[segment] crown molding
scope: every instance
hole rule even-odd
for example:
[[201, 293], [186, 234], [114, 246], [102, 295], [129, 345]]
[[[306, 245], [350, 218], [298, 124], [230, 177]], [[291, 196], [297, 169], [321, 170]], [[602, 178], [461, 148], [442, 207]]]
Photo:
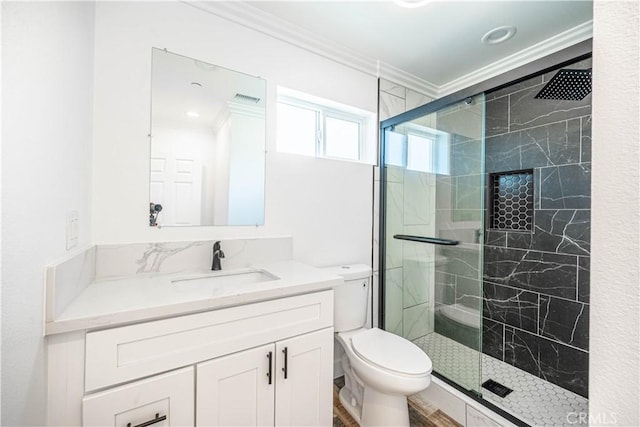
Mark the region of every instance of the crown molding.
[[317, 35], [305, 29], [255, 7], [243, 2], [225, 1], [195, 1], [185, 0], [184, 3], [206, 12], [211, 13], [234, 23], [264, 34], [276, 39], [321, 56], [370, 75], [376, 76], [376, 60], [339, 45]]
[[382, 77], [429, 96], [435, 96], [437, 87], [432, 84], [409, 73], [387, 64], [380, 66], [379, 61], [353, 50], [344, 47], [292, 23], [243, 2], [227, 1], [200, 1], [184, 0], [183, 3], [220, 17], [234, 23], [269, 36], [369, 75], [376, 77]]
[[241, 1], [204, 1], [182, 0], [185, 4], [215, 15], [234, 23], [292, 45], [366, 74], [386, 79], [410, 89], [436, 99], [466, 88], [588, 39], [593, 36], [593, 21], [586, 22], [493, 63], [441, 85], [437, 85], [391, 65], [374, 59], [353, 50], [344, 47], [292, 23]]
[[540, 42], [534, 45], [479, 69], [475, 71], [437, 87], [437, 97], [439, 98], [466, 88], [536, 60], [574, 45], [578, 43], [593, 37], [593, 21], [591, 20], [586, 22]]
[[439, 87], [429, 82], [403, 70], [386, 63], [380, 61], [378, 65], [378, 76], [395, 83], [428, 96], [435, 99], [439, 96]]

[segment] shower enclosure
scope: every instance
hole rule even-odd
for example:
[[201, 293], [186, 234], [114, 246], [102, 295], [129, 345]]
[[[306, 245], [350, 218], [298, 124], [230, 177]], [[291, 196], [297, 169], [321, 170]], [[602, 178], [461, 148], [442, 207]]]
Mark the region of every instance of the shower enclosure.
[[[476, 350], [466, 361], [462, 369], [440, 364], [438, 359], [432, 358], [435, 370], [468, 389], [479, 392], [480, 362], [481, 297], [482, 253], [479, 239], [481, 235], [483, 211], [484, 167], [483, 156], [484, 94], [464, 100], [434, 112], [384, 129], [384, 168], [381, 179], [385, 184], [385, 245], [384, 278], [385, 286], [384, 328], [412, 340], [420, 340], [420, 345], [435, 344], [429, 341], [436, 333], [447, 336]], [[441, 320], [450, 318], [461, 321], [461, 328]]]
[[[587, 412], [588, 344], [588, 293], [590, 190], [590, 43], [584, 43], [515, 71], [381, 122], [380, 327], [413, 341], [430, 356], [436, 376], [518, 422], [540, 425], [571, 425], [570, 415]], [[580, 87], [567, 88], [575, 79], [558, 82], [565, 75], [581, 75]]]

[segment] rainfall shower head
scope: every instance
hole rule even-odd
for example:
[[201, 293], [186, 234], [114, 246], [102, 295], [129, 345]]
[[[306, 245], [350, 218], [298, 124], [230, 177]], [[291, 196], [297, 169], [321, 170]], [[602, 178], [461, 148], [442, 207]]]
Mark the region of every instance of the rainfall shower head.
[[592, 86], [592, 74], [591, 69], [561, 69], [555, 75], [542, 89], [534, 98], [538, 99], [567, 100], [579, 101], [585, 98], [591, 92]]

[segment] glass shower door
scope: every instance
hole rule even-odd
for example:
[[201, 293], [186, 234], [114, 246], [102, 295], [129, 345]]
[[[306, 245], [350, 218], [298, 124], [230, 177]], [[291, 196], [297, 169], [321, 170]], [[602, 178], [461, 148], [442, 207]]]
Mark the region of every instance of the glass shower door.
[[[381, 263], [383, 267], [383, 328], [415, 342], [432, 359], [434, 371], [469, 390], [480, 392], [482, 311], [482, 233], [484, 217], [484, 95], [479, 95], [415, 118], [415, 112], [429, 105], [386, 121], [382, 134], [383, 164], [381, 175], [381, 200], [383, 204]], [[405, 122], [401, 119], [408, 115], [412, 117]]]

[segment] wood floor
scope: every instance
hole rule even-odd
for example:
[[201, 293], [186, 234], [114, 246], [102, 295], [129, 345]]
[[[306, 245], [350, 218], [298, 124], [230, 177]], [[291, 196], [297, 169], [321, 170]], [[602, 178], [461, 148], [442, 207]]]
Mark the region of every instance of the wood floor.
[[[410, 396], [408, 400], [409, 404], [409, 408], [410, 426], [415, 427], [462, 427], [462, 426], [438, 409], [427, 402], [423, 401], [417, 396]], [[357, 422], [351, 417], [347, 411], [341, 404], [338, 397], [339, 388], [338, 385], [334, 385], [333, 396], [333, 427], [358, 427]]]

